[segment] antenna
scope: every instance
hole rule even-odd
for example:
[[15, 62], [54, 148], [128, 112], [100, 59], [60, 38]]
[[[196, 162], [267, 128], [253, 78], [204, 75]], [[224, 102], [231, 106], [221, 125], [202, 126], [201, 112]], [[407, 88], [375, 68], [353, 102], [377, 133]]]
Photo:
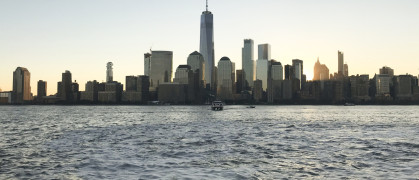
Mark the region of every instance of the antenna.
[[208, 11], [208, 0], [206, 0], [206, 11]]

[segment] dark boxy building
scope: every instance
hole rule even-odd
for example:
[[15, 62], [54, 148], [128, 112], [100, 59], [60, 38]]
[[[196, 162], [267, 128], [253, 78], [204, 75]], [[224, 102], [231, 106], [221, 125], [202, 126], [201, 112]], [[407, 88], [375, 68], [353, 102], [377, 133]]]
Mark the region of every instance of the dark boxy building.
[[350, 83], [351, 99], [355, 102], [363, 102], [370, 101], [371, 99], [369, 95], [369, 88], [370, 90], [369, 83], [369, 75], [359, 75], [355, 76], [351, 76], [350, 79]]
[[61, 90], [61, 100], [68, 102], [73, 101], [72, 81], [72, 77], [71, 72], [67, 70], [63, 74], [62, 72]]
[[123, 90], [123, 86], [121, 83], [114, 81], [115, 82], [106, 83], [105, 86], [105, 91], [102, 91], [98, 93], [98, 101], [102, 103], [117, 103], [121, 102], [122, 94]]
[[[95, 79], [94, 81], [90, 81], [86, 83], [85, 87], [85, 91], [81, 92], [81, 101], [93, 102], [97, 102], [98, 100], [99, 84]], [[101, 91], [104, 91], [104, 85], [102, 89]]]
[[39, 100], [46, 96], [47, 96], [47, 82], [42, 80], [39, 80], [37, 84], [37, 97]]
[[126, 79], [126, 91], [122, 93], [122, 100], [123, 102], [132, 103], [141, 103], [145, 104], [148, 100], [149, 93], [150, 81], [148, 76], [127, 76]]
[[253, 97], [256, 102], [260, 102], [263, 98], [263, 92], [262, 81], [260, 80], [255, 80], [254, 82], [253, 93]]
[[158, 97], [159, 101], [166, 103], [183, 104], [185, 104], [187, 101], [187, 94], [188, 86], [187, 84], [173, 83], [163, 83], [159, 85], [158, 92]]

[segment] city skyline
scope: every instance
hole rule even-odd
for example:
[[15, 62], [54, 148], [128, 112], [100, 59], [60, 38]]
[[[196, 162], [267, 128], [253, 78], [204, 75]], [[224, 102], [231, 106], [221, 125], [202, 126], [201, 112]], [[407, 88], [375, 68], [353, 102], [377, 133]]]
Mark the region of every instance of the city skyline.
[[[7, 91], [12, 89], [12, 73], [16, 67], [26, 67], [31, 73], [31, 87], [35, 88], [38, 80], [48, 81], [48, 94], [54, 94], [56, 90], [55, 83], [61, 80], [61, 73], [67, 70], [72, 71], [73, 79], [82, 84], [91, 80], [106, 81], [106, 62], [114, 62], [114, 79], [123, 83], [126, 75], [144, 75], [143, 56], [149, 49], [173, 51], [173, 67], [186, 63], [188, 55], [192, 52], [199, 50], [199, 16], [205, 9], [205, 1], [179, 1], [178, 4], [185, 4], [185, 11], [180, 12], [173, 8], [161, 8], [168, 13], [174, 13], [172, 17], [163, 17], [169, 19], [159, 24], [136, 22], [140, 25], [149, 24], [147, 31], [132, 24], [132, 17], [142, 17], [139, 19], [158, 22], [164, 18], [158, 16], [144, 17], [147, 11], [142, 11], [131, 6], [145, 1], [136, 2], [114, 3], [106, 1], [96, 4], [92, 1], [85, 3], [78, 1], [72, 3], [64, 2], [46, 2], [40, 3], [13, 1], [3, 1], [0, 5], [0, 21], [5, 24], [4, 32], [0, 34], [0, 58], [2, 62], [0, 69], [0, 89]], [[335, 2], [329, 1], [311, 2], [271, 1], [257, 2], [243, 1], [236, 13], [231, 13], [231, 8], [238, 4], [227, 2], [209, 1], [210, 10], [214, 13], [215, 65], [222, 56], [228, 56], [235, 65], [237, 70], [241, 68], [243, 40], [249, 38], [254, 40], [255, 46], [267, 43], [271, 45], [272, 58], [284, 64], [291, 64], [293, 58], [304, 60], [304, 73], [309, 81], [313, 76], [313, 68], [317, 58], [330, 69], [330, 73], [337, 72], [338, 59], [336, 53], [339, 49], [345, 53], [345, 63], [349, 64], [349, 75], [364, 74], [374, 75], [381, 66], [388, 66], [394, 69], [396, 75], [409, 73], [416, 76], [419, 72], [416, 62], [419, 56], [414, 52], [419, 48], [419, 26], [410, 20], [419, 16], [413, 7], [419, 4], [415, 1], [403, 1]], [[285, 6], [298, 7], [311, 13], [319, 12], [312, 17], [294, 14], [287, 19], [283, 19], [289, 10], [279, 11]], [[146, 3], [150, 9], [164, 5], [170, 6], [175, 2], [159, 1]], [[320, 11], [326, 7], [342, 8], [338, 5], [343, 5], [354, 11]], [[267, 25], [257, 20], [262, 17], [270, 20], [276, 17], [280, 20]], [[75, 11], [78, 4], [86, 5], [79, 16]], [[358, 14], [366, 15], [358, 24], [354, 22]], [[248, 8], [254, 8], [255, 13], [242, 15]], [[274, 12], [268, 10], [274, 7], [279, 8]], [[91, 15], [83, 21], [83, 15]], [[164, 28], [163, 25], [174, 26], [170, 28]], [[107, 9], [112, 10], [109, 14], [105, 14]], [[305, 24], [314, 26], [303, 28]], [[134, 37], [128, 38], [125, 32]], [[147, 34], [156, 31], [152, 36]], [[316, 26], [316, 22], [324, 22]], [[171, 22], [172, 18], [179, 21]], [[45, 8], [49, 4], [52, 8]], [[356, 28], [360, 24], [365, 26]]]

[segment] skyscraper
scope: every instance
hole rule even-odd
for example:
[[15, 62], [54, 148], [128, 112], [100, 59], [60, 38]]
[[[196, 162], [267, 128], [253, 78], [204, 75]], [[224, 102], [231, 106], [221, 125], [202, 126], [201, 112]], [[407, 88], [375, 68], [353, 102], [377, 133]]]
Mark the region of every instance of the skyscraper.
[[271, 46], [268, 44], [262, 44], [258, 45], [258, 60], [264, 59], [269, 60], [271, 59]]
[[150, 76], [150, 70], [151, 58], [151, 54], [149, 53], [145, 53], [144, 56], [144, 75], [146, 76]]
[[285, 69], [284, 72], [285, 76], [284, 79], [287, 80], [291, 80], [295, 77], [294, 68], [290, 65], [285, 65], [284, 68]]
[[126, 76], [126, 79], [125, 88], [127, 92], [130, 91], [137, 91], [137, 85], [138, 77], [134, 76]]
[[349, 76], [348, 64], [344, 64], [344, 76], [347, 77]]
[[242, 49], [242, 69], [244, 73], [245, 79], [244, 77], [245, 83], [243, 83], [250, 87], [253, 87], [253, 83], [255, 78], [255, 70], [254, 51], [254, 41], [251, 39], [245, 39], [244, 42], [244, 46]]
[[30, 73], [26, 68], [22, 67], [19, 67], [14, 71], [13, 76], [13, 86], [12, 99], [12, 103], [22, 103], [26, 101], [32, 100], [30, 82]]
[[376, 82], [376, 96], [389, 96], [390, 94], [390, 82], [391, 78], [390, 75], [386, 74], [380, 74], [375, 76]]
[[303, 61], [298, 59], [293, 59], [292, 61], [292, 65], [294, 70], [294, 74], [295, 76], [293, 77], [300, 80], [300, 86], [301, 88], [301, 84], [303, 79], [304, 74], [303, 76]]
[[314, 69], [313, 81], [324, 80], [328, 80], [329, 78], [329, 70], [325, 64], [321, 64], [319, 60], [319, 58], [315, 64]]
[[157, 88], [159, 84], [166, 82], [171, 82], [172, 78], [173, 55], [173, 51], [152, 51], [150, 57], [145, 56], [145, 60], [150, 60], [150, 68], [149, 72], [150, 82], [150, 87], [155, 88]]
[[391, 77], [395, 76], [394, 75], [394, 70], [392, 68], [385, 66], [380, 69], [379, 70], [379, 74], [386, 74], [390, 76]]
[[187, 60], [187, 65], [189, 65], [194, 73], [199, 73], [199, 81], [205, 81], [205, 62], [203, 56], [199, 52], [195, 51], [194, 52], [190, 54]]
[[234, 65], [228, 57], [222, 57], [218, 63], [218, 70], [217, 77], [218, 75], [217, 84], [217, 94], [219, 98], [223, 100], [231, 97], [233, 92], [234, 73], [235, 69], [234, 70]]
[[45, 81], [39, 80], [37, 86], [37, 95], [38, 99], [43, 97], [47, 95], [47, 82]]
[[271, 65], [271, 79], [274, 80], [283, 80], [283, 68], [281, 63], [279, 62], [272, 62]]
[[191, 71], [191, 67], [188, 65], [179, 65], [175, 73], [175, 77], [173, 81], [174, 82], [181, 84], [189, 84], [189, 81], [192, 76], [193, 76], [193, 72]]
[[243, 85], [246, 83], [243, 83], [243, 82], [245, 78], [243, 72], [243, 70], [236, 70], [236, 93], [239, 94], [244, 90], [243, 87]]
[[262, 84], [262, 89], [265, 90], [267, 89], [268, 73], [269, 61], [266, 59], [258, 59], [257, 61], [257, 65], [256, 78], [257, 80], [261, 80]]
[[61, 99], [65, 101], [72, 101], [73, 99], [72, 82], [72, 75], [70, 71], [66, 70], [63, 74], [62, 72], [61, 92]]
[[215, 81], [214, 76], [214, 54], [215, 56], [214, 49], [214, 35], [213, 18], [213, 14], [209, 11], [208, 10], [208, 0], [206, 6], [206, 11], [203, 12], [201, 16], [200, 35], [200, 53], [203, 55], [205, 63], [205, 79], [207, 84], [210, 84], [211, 87], [214, 86]]
[[343, 76], [344, 74], [344, 54], [340, 51], [338, 51], [338, 75], [339, 75]]
[[107, 65], [106, 78], [106, 82], [108, 83], [113, 81], [113, 64], [112, 62], [108, 62]]
[[268, 75], [269, 61], [271, 53], [270, 50], [271, 50], [271, 46], [268, 44], [261, 44], [259, 45], [258, 46], [258, 59], [256, 63], [256, 79], [261, 80], [262, 82], [262, 89], [265, 90], [267, 89]]

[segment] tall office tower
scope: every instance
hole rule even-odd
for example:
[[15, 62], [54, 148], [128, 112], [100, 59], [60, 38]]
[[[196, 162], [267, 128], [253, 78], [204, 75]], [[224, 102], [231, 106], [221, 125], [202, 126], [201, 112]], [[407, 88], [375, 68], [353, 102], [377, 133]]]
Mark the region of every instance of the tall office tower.
[[284, 69], [285, 78], [283, 79], [287, 80], [291, 80], [296, 77], [295, 76], [295, 75], [293, 66], [289, 65], [285, 65], [284, 67], [285, 71]]
[[141, 98], [142, 102], [147, 102], [148, 100], [149, 95], [149, 91], [150, 83], [149, 76], [138, 76], [137, 81], [137, 91], [140, 92], [141, 92]]
[[279, 62], [272, 62], [271, 65], [271, 79], [274, 80], [283, 80], [283, 68], [281, 63]]
[[195, 51], [189, 55], [187, 61], [187, 65], [189, 65], [194, 73], [199, 73], [199, 80], [203, 82], [205, 82], [205, 62], [203, 56], [199, 52]]
[[343, 52], [339, 51], [338, 52], [338, 75], [339, 75], [343, 76], [344, 74], [344, 56]]
[[394, 70], [392, 68], [385, 66], [380, 69], [379, 70], [379, 74], [386, 74], [390, 76], [391, 77], [395, 76], [394, 75]]
[[201, 16], [200, 35], [200, 53], [203, 55], [205, 63], [205, 79], [206, 83], [211, 85], [210, 86], [213, 88], [215, 82], [214, 73], [214, 65], [215, 67], [214, 58], [215, 54], [214, 49], [214, 35], [213, 18], [213, 14], [209, 11], [208, 10], [208, 0], [206, 6], [206, 11], [203, 12]]
[[138, 77], [134, 76], [126, 76], [126, 80], [125, 87], [127, 92], [130, 91], [137, 91], [137, 85]]
[[376, 96], [386, 96], [390, 94], [390, 82], [391, 78], [390, 75], [386, 74], [380, 74], [375, 76], [376, 82]]
[[28, 101], [32, 100], [31, 92], [30, 79], [30, 73], [26, 68], [22, 67], [19, 67], [14, 71], [13, 76], [13, 86], [12, 99], [12, 103], [23, 103], [24, 101]]
[[232, 95], [233, 91], [233, 86], [234, 78], [233, 80], [234, 74], [234, 66], [230, 59], [227, 57], [222, 57], [219, 62], [217, 67], [218, 69], [217, 77], [218, 75], [217, 84], [217, 94], [219, 98], [223, 100], [226, 99], [230, 99]]
[[65, 101], [69, 101], [73, 100], [72, 83], [72, 76], [70, 71], [66, 70], [63, 74], [62, 72], [61, 90], [61, 99]]
[[43, 98], [41, 97], [47, 96], [47, 82], [45, 81], [39, 80], [37, 84], [37, 97], [39, 98]]
[[326, 80], [330, 79], [329, 78], [329, 70], [325, 64], [321, 64], [319, 60], [319, 58], [315, 64], [314, 69], [313, 81]]
[[262, 89], [265, 90], [267, 89], [268, 76], [268, 72], [269, 62], [267, 59], [258, 59], [257, 62], [256, 79], [262, 81]]
[[[248, 86], [251, 87], [253, 87], [253, 83], [255, 79], [255, 72], [254, 49], [254, 41], [251, 39], [245, 39], [244, 42], [244, 46], [242, 49], [242, 69], [244, 73], [245, 78], [243, 79], [245, 80], [243, 83]], [[245, 88], [247, 87], [242, 87]]]
[[171, 82], [172, 78], [173, 55], [173, 51], [153, 51], [151, 52], [150, 63], [150, 69], [149, 73], [150, 81], [150, 87], [155, 88], [157, 88], [159, 84], [166, 82]]
[[347, 77], [349, 76], [348, 68], [348, 64], [344, 64], [344, 76]]
[[293, 77], [300, 80], [300, 87], [301, 89], [301, 85], [303, 81], [303, 61], [298, 59], [294, 59], [293, 61], [292, 59], [292, 65], [294, 70], [294, 74], [295, 76]]
[[245, 82], [244, 84], [245, 74], [243, 74], [243, 70], [236, 70], [236, 93], [239, 94], [244, 90], [244, 86], [242, 86], [246, 84]]
[[269, 60], [271, 59], [271, 46], [268, 44], [262, 44], [258, 45], [258, 60], [264, 59]]
[[173, 81], [174, 82], [181, 84], [189, 84], [189, 79], [193, 76], [193, 72], [191, 71], [191, 67], [188, 65], [179, 65], [175, 73], [175, 77]]
[[76, 81], [72, 83], [72, 91], [73, 93], [78, 92], [79, 92], [79, 83], [78, 85], [77, 81]]
[[151, 54], [149, 53], [145, 53], [144, 56], [144, 75], [149, 76], [150, 74], [150, 70], [151, 58]]
[[113, 64], [112, 62], [108, 62], [107, 65], [106, 78], [106, 82], [109, 83], [113, 81]]
[[99, 84], [96, 80], [94, 81], [88, 81], [85, 85], [85, 91], [81, 92], [81, 98], [79, 98], [83, 101], [96, 102], [98, 99], [98, 95], [99, 87], [98, 89]]

